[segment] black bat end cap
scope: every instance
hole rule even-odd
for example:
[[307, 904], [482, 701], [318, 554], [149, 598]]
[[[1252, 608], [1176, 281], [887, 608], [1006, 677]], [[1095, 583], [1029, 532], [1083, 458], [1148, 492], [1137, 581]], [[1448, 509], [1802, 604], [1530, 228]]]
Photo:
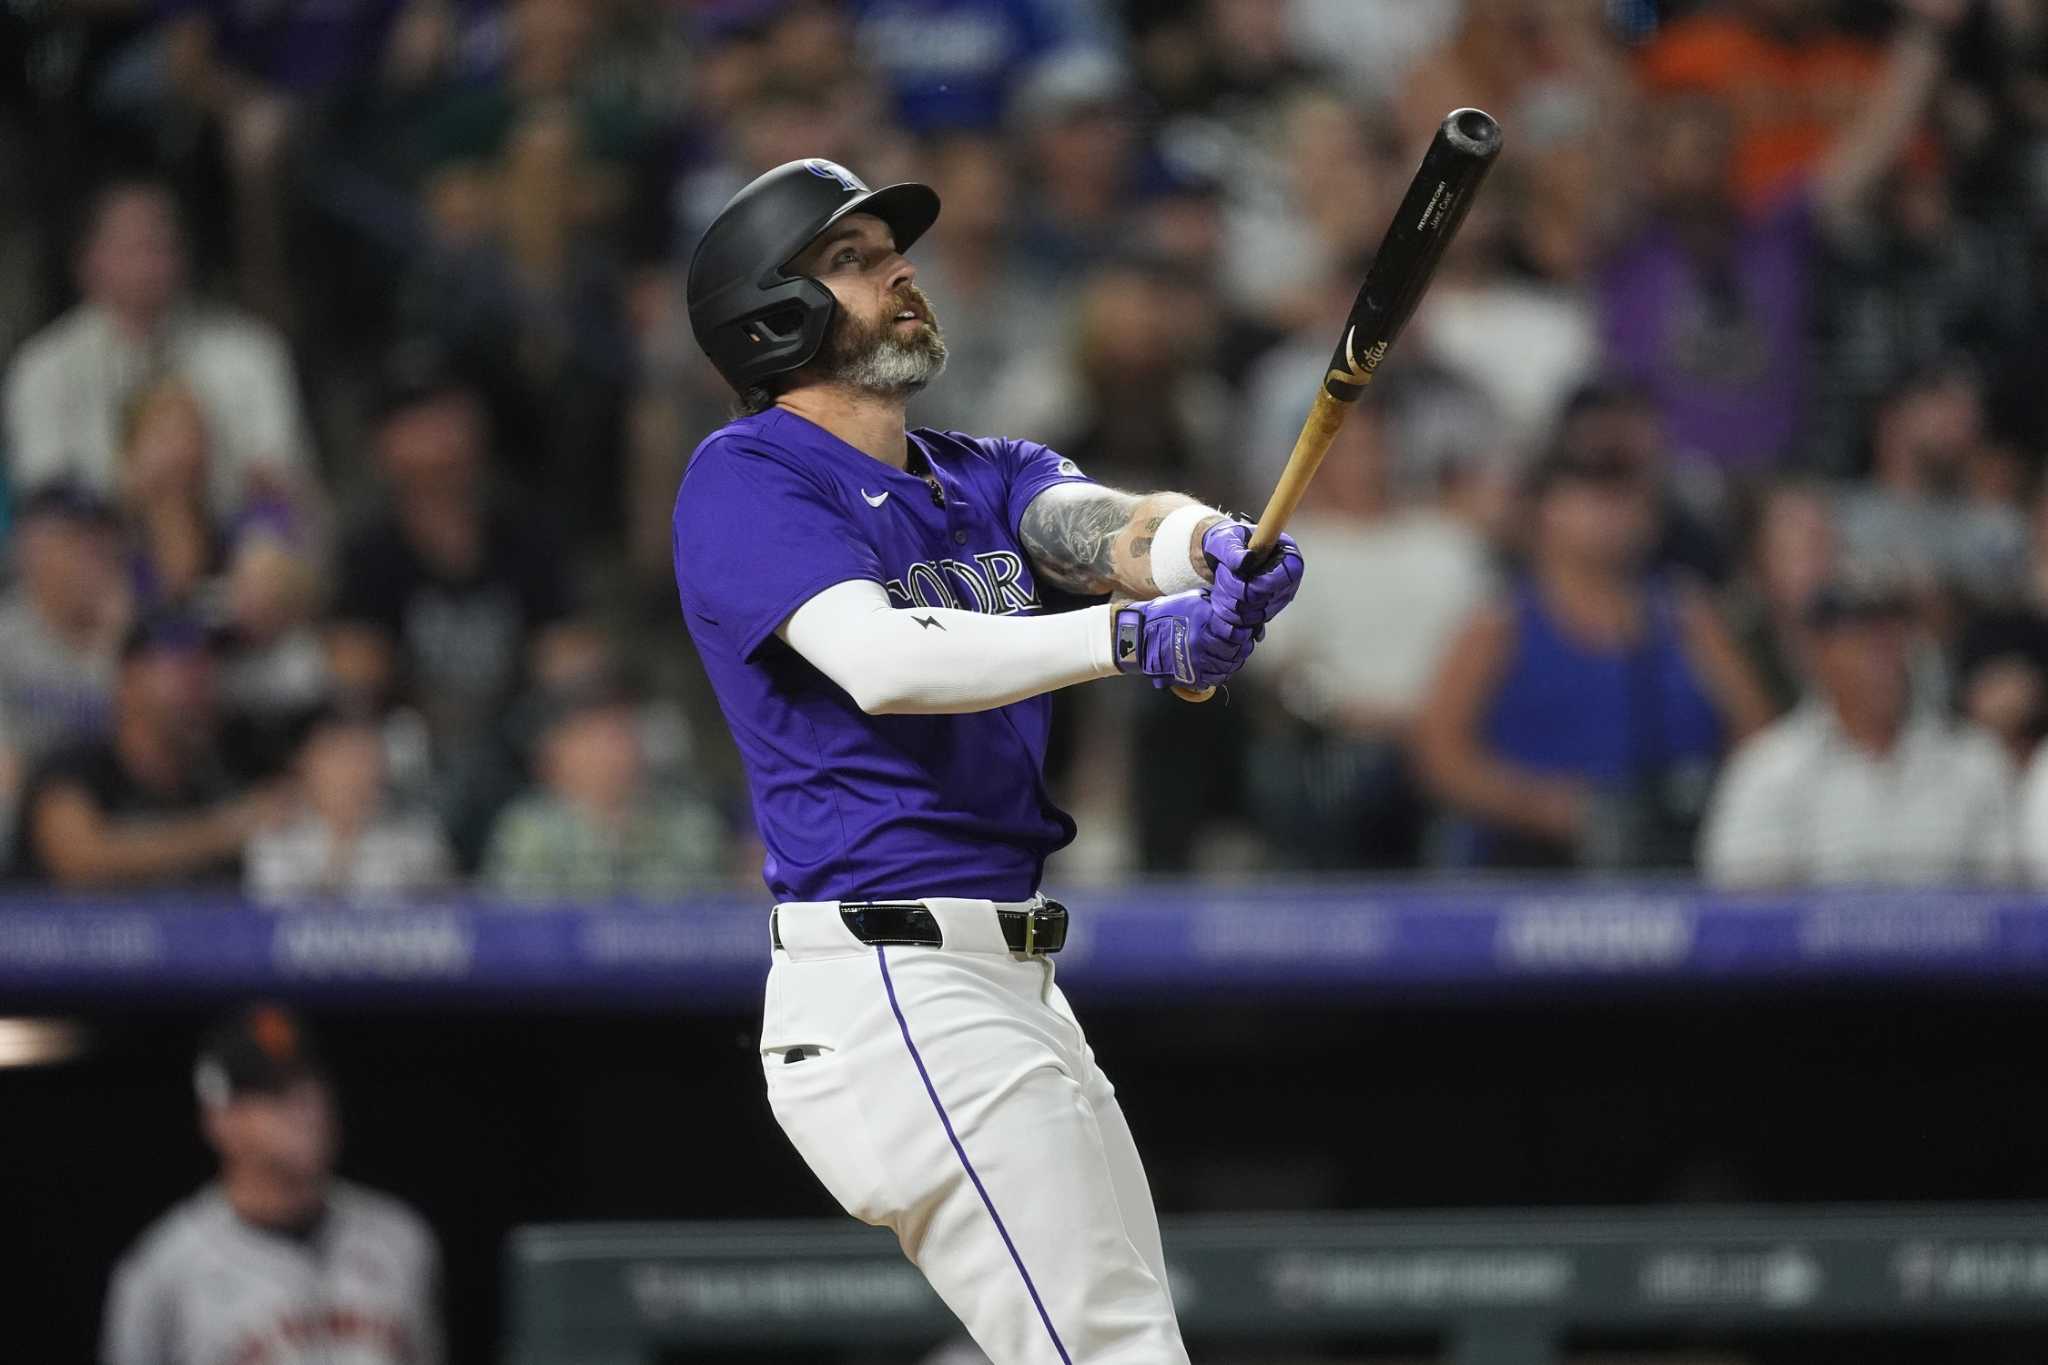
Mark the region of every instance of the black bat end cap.
[[1498, 154], [1503, 140], [1502, 131], [1498, 122], [1490, 115], [1476, 108], [1463, 108], [1452, 112], [1445, 120], [1443, 126], [1444, 135], [1456, 146], [1467, 154], [1482, 158], [1490, 158]]

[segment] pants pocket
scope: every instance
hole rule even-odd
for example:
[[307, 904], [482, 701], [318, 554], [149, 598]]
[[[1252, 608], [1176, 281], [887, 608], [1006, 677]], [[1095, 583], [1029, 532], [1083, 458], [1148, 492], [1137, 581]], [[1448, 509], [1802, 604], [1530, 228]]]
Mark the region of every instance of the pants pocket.
[[795, 1148], [826, 1189], [848, 1214], [873, 1225], [890, 1225], [897, 1213], [890, 1181], [865, 1118], [847, 1054], [827, 1051], [794, 1063], [786, 1061], [781, 1049], [764, 1054], [763, 1068], [771, 1110]]

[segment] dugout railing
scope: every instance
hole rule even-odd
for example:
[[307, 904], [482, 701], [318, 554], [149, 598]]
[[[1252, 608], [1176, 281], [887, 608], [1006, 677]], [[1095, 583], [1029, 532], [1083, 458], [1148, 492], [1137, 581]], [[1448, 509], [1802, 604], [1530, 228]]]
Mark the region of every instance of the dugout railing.
[[[1572, 1331], [1724, 1331], [1741, 1334], [1830, 1329], [2048, 1327], [2048, 1205], [1532, 1212], [1180, 1218], [1164, 1229], [1176, 1296], [1188, 1336], [1276, 1346], [1341, 1337], [1432, 1337], [1454, 1365], [1556, 1365]], [[842, 1222], [548, 1225], [518, 1229], [509, 1242], [506, 1359], [512, 1365], [651, 1365], [665, 1353], [750, 1348], [797, 1360], [830, 1349], [901, 1344], [907, 1355], [958, 1330], [887, 1233]]]

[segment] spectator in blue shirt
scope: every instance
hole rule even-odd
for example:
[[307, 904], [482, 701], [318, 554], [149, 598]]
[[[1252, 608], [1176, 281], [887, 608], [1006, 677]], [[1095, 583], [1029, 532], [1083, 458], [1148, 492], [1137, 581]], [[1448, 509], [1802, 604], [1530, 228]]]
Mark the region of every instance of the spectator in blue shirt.
[[1456, 817], [1444, 855], [1457, 864], [1496, 867], [1665, 867], [1686, 865], [1716, 764], [1730, 743], [1770, 719], [1769, 698], [1707, 599], [1648, 570], [1657, 522], [1654, 481], [1626, 447], [1586, 449], [1564, 442], [1532, 471], [1528, 568], [1501, 602], [1481, 609], [1451, 646], [1423, 707], [1415, 737], [1420, 776]]
[[902, 124], [915, 133], [991, 128], [1000, 122], [1017, 80], [1032, 63], [1065, 46], [1087, 44], [1097, 36], [1082, 6], [1073, 0], [854, 0], [861, 55], [881, 72], [895, 99]]

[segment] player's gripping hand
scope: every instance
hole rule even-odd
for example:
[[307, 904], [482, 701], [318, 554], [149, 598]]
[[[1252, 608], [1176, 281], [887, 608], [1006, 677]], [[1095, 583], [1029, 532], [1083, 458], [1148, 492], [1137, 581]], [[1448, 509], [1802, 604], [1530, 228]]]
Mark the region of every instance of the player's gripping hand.
[[1235, 626], [1261, 627], [1293, 600], [1302, 579], [1305, 564], [1297, 541], [1283, 532], [1264, 562], [1254, 572], [1247, 564], [1252, 527], [1241, 522], [1224, 522], [1211, 527], [1203, 536], [1202, 549], [1214, 568], [1213, 600], [1216, 609]]
[[1245, 664], [1263, 627], [1238, 625], [1214, 607], [1210, 589], [1188, 591], [1145, 601], [1117, 603], [1113, 612], [1115, 663], [1120, 672], [1144, 674], [1158, 687], [1176, 684], [1194, 689], [1219, 686]]

